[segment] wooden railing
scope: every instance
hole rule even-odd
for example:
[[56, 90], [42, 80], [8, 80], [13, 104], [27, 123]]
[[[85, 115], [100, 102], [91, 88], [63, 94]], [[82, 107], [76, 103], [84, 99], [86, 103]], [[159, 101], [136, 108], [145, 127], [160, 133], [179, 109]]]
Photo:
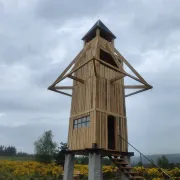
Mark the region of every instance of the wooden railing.
[[140, 154], [141, 163], [142, 165], [142, 156], [152, 164], [161, 172], [169, 179], [174, 180], [174, 178], [172, 177], [164, 171], [163, 170], [162, 168], [157, 165], [151, 160], [136, 148], [131, 144], [127, 141], [119, 134], [119, 137], [123, 140], [130, 146]]

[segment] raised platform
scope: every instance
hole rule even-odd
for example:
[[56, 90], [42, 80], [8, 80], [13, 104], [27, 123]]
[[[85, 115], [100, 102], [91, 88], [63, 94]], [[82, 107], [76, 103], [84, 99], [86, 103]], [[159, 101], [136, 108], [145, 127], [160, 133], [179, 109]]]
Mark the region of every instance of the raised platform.
[[88, 155], [92, 153], [96, 153], [99, 154], [99, 153], [103, 156], [127, 156], [131, 157], [129, 156], [134, 156], [134, 152], [124, 152], [109, 150], [102, 149], [96, 148], [85, 148], [87, 149], [73, 150], [62, 150], [61, 152], [65, 153], [66, 154], [82, 155]]

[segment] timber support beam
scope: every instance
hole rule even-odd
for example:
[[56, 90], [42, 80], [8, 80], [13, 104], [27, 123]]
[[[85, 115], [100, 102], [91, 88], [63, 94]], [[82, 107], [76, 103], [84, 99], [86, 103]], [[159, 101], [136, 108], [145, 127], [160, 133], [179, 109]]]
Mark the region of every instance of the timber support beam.
[[58, 89], [73, 89], [73, 86], [56, 86], [53, 88]]
[[72, 75], [68, 75], [68, 77], [81, 83], [85, 83], [83, 82], [85, 81]]
[[58, 93], [72, 97], [72, 95], [61, 91], [57, 90], [53, 87], [50, 87], [47, 89]]

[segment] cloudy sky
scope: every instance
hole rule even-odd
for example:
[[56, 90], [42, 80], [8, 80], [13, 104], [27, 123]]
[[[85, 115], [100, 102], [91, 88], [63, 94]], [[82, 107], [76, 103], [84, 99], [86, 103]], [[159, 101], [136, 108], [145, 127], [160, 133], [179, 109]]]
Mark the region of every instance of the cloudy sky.
[[153, 89], [132, 97], [128, 97], [126, 101], [129, 133], [129, 141], [145, 154], [164, 153], [180, 153], [180, 146], [178, 138], [180, 137], [180, 97], [178, 94], [180, 87], [180, 15], [179, 11], [180, 7], [180, 1], [176, 0], [108, 0], [90, 1], [78, 0], [75, 2], [68, 0], [64, 1], [56, 0], [0, 0], [0, 144], [16, 146], [18, 150], [29, 152], [33, 152], [33, 142], [46, 130], [53, 130], [54, 138], [58, 143], [67, 141], [69, 110], [70, 112], [70, 98], [47, 90], [47, 88], [70, 62], [83, 47], [82, 37], [92, 26], [100, 18], [117, 37], [115, 43], [116, 47], [140, 73], [154, 88]]

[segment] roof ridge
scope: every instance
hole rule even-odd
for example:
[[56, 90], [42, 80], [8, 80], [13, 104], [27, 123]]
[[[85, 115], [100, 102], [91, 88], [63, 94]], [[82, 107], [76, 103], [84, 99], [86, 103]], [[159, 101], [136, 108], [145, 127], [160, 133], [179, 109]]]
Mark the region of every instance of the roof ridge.
[[111, 39], [115, 39], [116, 37], [104, 24], [101, 20], [98, 20], [92, 27], [85, 35], [82, 39], [83, 40], [85, 40], [87, 36], [91, 33], [96, 29], [98, 28], [108, 34], [113, 38]]

